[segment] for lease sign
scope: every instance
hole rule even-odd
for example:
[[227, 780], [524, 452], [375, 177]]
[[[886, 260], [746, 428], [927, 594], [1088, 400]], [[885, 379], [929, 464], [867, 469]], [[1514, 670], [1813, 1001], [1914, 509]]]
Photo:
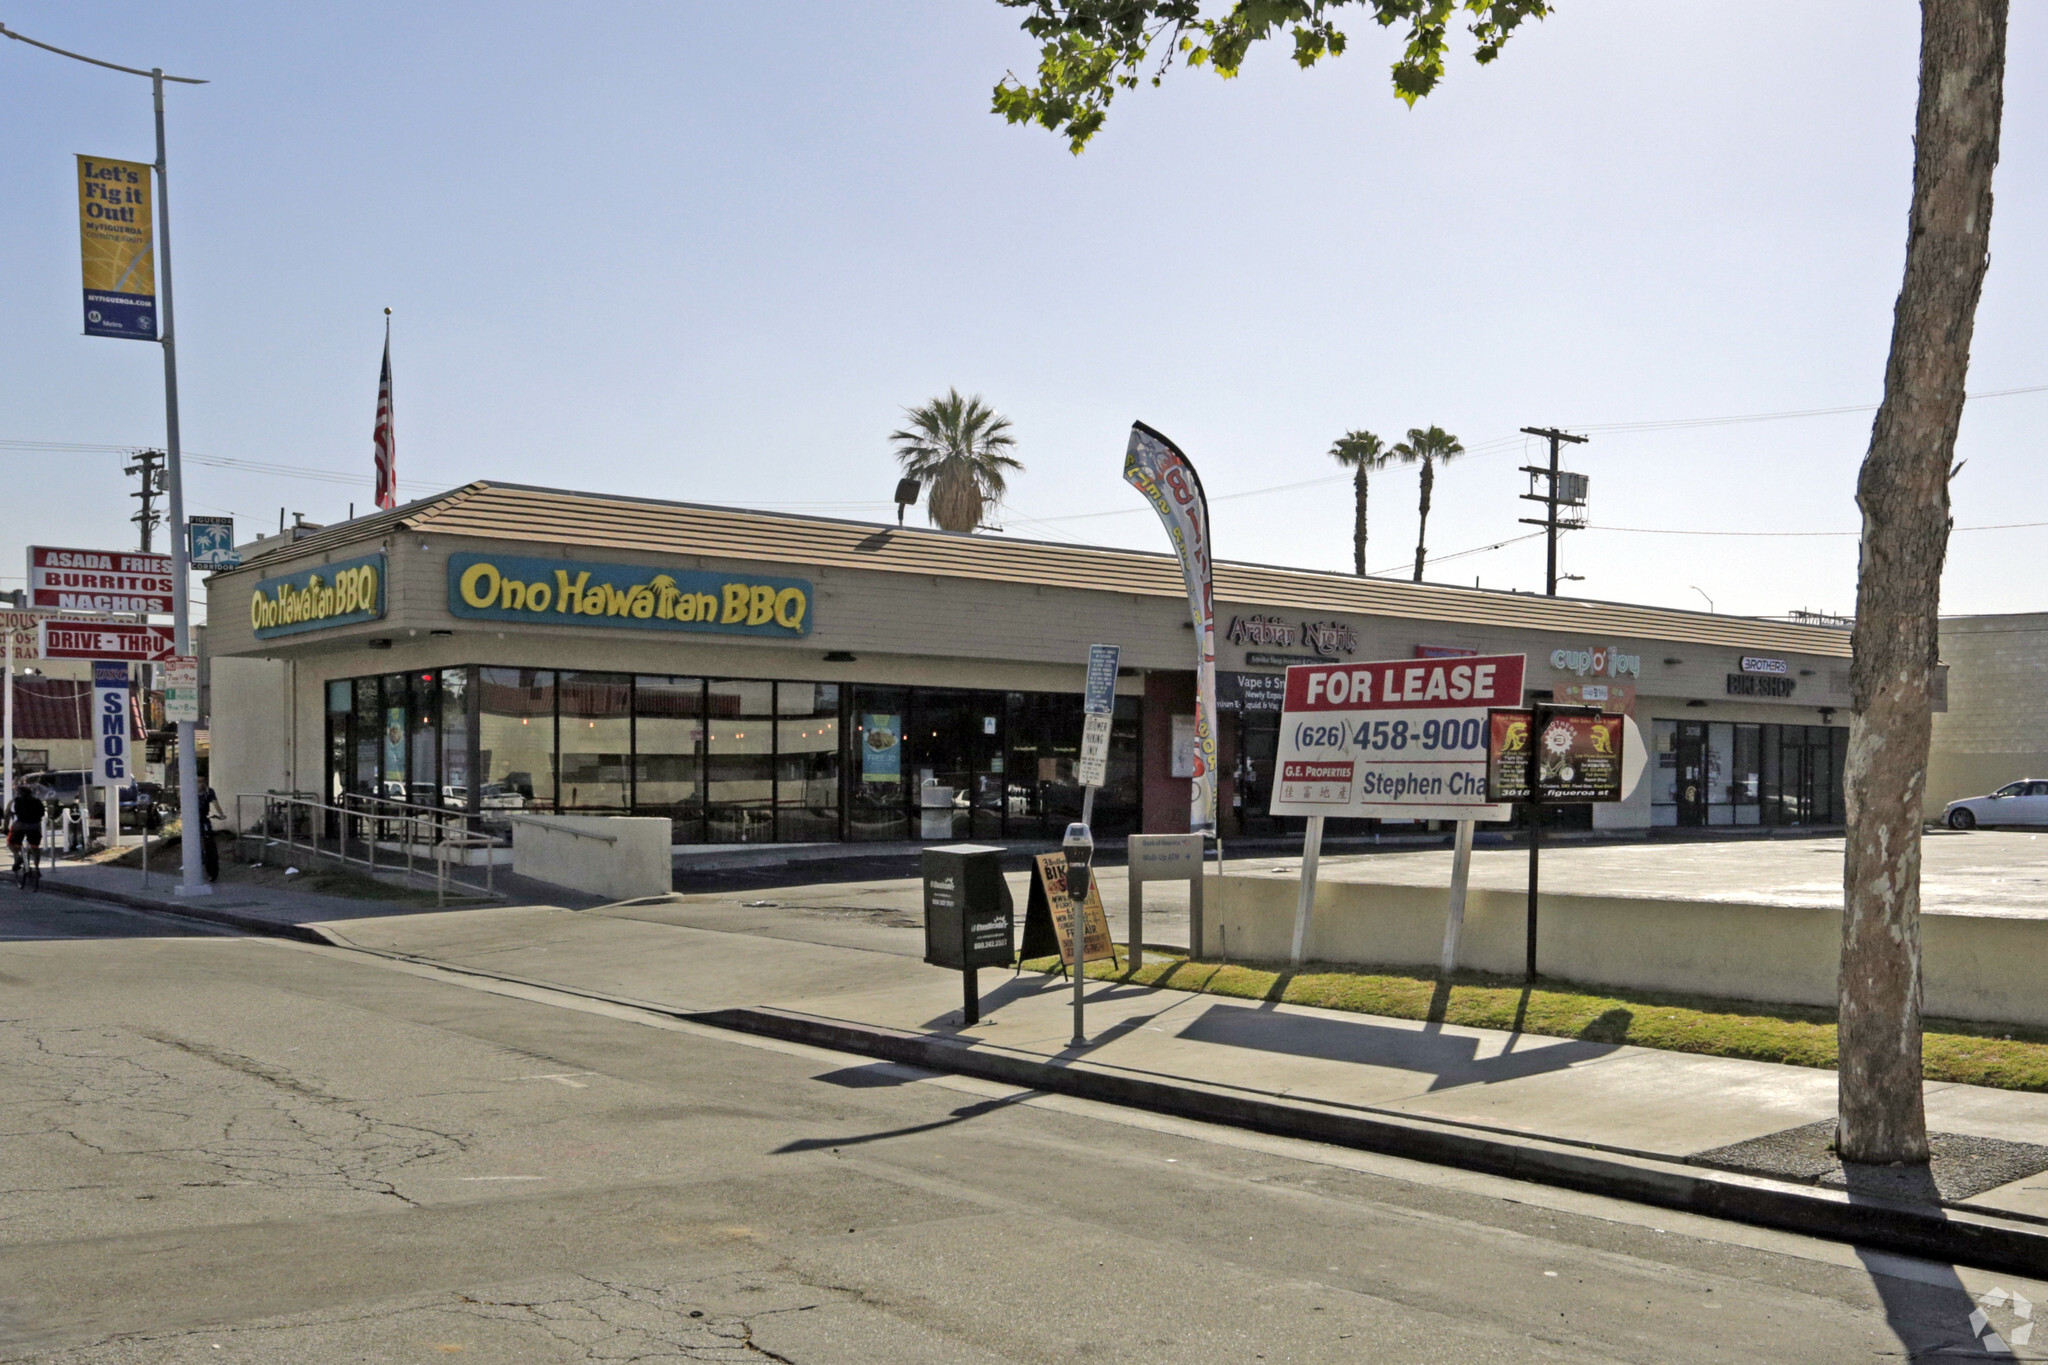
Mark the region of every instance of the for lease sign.
[[1416, 819], [1509, 819], [1511, 808], [1486, 801], [1486, 719], [1488, 708], [1520, 705], [1525, 656], [1503, 655], [1295, 666], [1288, 669], [1271, 814]]

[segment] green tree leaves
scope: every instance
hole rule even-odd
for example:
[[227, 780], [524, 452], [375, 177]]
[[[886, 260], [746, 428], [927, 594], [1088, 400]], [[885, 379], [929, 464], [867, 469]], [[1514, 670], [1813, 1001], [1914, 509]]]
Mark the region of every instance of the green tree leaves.
[[1351, 5], [1384, 29], [1405, 25], [1407, 40], [1391, 71], [1394, 94], [1411, 106], [1443, 79], [1450, 21], [1460, 9], [1469, 15], [1476, 62], [1491, 63], [1523, 20], [1548, 17], [1550, 0], [1233, 0], [1227, 11], [1211, 19], [1202, 16], [1203, 0], [998, 0], [1004, 6], [1025, 11], [1020, 27], [1040, 43], [1040, 58], [1033, 84], [1009, 74], [993, 90], [993, 110], [1012, 123], [1035, 124], [1065, 136], [1077, 156], [1100, 128], [1117, 91], [1160, 82], [1177, 57], [1189, 67], [1208, 67], [1226, 79], [1236, 76], [1253, 45], [1285, 31], [1293, 38], [1293, 59], [1302, 69], [1345, 52], [1349, 40], [1332, 16]]

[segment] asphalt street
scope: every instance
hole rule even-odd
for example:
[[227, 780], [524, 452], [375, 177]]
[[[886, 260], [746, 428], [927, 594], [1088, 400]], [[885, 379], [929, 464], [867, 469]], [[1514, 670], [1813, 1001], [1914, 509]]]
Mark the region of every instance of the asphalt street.
[[1968, 1316], [1996, 1288], [1988, 1325], [2018, 1336], [2011, 1291], [2048, 1304], [2047, 1287], [1423, 1165], [1215, 1128], [717, 1032], [629, 1008], [343, 950], [227, 934], [7, 888], [0, 902], [0, 1360], [45, 1362], [630, 1361], [952, 1362], [1005, 1361], [1803, 1361], [2012, 1359], [1983, 1345]]

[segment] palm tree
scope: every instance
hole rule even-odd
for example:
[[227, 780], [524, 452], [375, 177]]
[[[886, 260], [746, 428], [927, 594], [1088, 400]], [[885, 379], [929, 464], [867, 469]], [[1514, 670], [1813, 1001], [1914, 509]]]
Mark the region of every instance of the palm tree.
[[1368, 477], [1370, 471], [1384, 467], [1394, 456], [1378, 436], [1361, 428], [1346, 433], [1333, 443], [1328, 454], [1342, 466], [1354, 470], [1355, 506], [1353, 539], [1354, 549], [1354, 571], [1357, 576], [1366, 576]]
[[1412, 428], [1407, 432], [1407, 440], [1394, 446], [1390, 455], [1401, 463], [1420, 463], [1420, 513], [1413, 581], [1422, 582], [1426, 553], [1426, 524], [1430, 508], [1435, 464], [1448, 462], [1466, 451], [1458, 439], [1436, 425], [1426, 429]]
[[905, 476], [916, 480], [928, 489], [927, 508], [929, 521], [945, 530], [971, 532], [981, 524], [986, 510], [1006, 492], [1005, 471], [1022, 471], [1022, 463], [1005, 453], [1016, 445], [1009, 419], [992, 410], [979, 396], [964, 397], [951, 387], [947, 394], [919, 407], [907, 408], [908, 426], [890, 435]]

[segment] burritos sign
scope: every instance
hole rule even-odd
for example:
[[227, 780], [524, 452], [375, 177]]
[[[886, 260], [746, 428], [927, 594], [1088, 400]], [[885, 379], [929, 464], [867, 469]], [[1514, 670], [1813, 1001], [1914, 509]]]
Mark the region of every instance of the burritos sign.
[[450, 613], [463, 618], [553, 625], [598, 626], [799, 638], [811, 630], [812, 585], [808, 581], [741, 573], [664, 569], [651, 566], [457, 553], [448, 560], [448, 601]]
[[59, 610], [135, 614], [168, 614], [175, 610], [172, 559], [168, 555], [31, 546], [28, 553], [29, 606]]
[[1508, 819], [1511, 812], [1486, 797], [1486, 719], [1489, 708], [1520, 704], [1525, 657], [1502, 655], [1297, 666], [1287, 672], [1271, 814], [1407, 819]]

